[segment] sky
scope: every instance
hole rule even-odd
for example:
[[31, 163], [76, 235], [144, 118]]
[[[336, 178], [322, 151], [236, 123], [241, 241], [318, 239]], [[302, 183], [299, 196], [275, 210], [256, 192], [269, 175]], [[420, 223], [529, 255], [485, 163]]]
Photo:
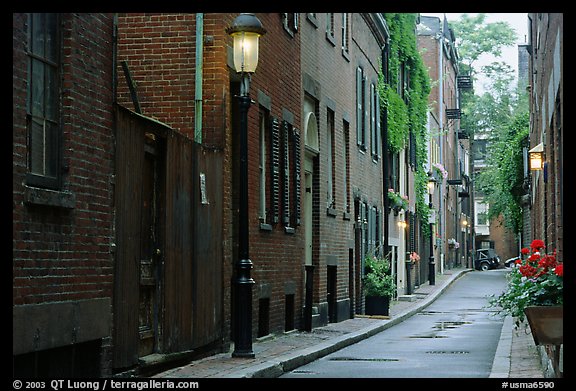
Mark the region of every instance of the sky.
[[[497, 59], [492, 56], [486, 55], [482, 56], [474, 65], [478, 70], [482, 65], [486, 65], [495, 61], [503, 61], [510, 65], [514, 71], [517, 80], [518, 70], [518, 51], [517, 44], [527, 43], [528, 26], [527, 13], [485, 13], [487, 17], [484, 23], [489, 23], [503, 21], [508, 22], [515, 31], [517, 36], [516, 45], [503, 48], [501, 57]], [[487, 81], [480, 79], [474, 85], [475, 94], [482, 95], [483, 91], [482, 84]], [[452, 21], [457, 21], [463, 13], [445, 13], [446, 17], [449, 23]], [[429, 16], [435, 16], [443, 19], [444, 13], [423, 13], [420, 15]], [[474, 17], [477, 13], [469, 13], [467, 14]]]

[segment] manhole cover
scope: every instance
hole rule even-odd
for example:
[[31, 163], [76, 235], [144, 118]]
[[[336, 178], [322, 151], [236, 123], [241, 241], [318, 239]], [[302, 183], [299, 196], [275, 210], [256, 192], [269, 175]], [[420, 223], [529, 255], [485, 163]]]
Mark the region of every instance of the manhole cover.
[[399, 359], [387, 358], [366, 358], [346, 357], [334, 357], [329, 359], [332, 361], [369, 361], [382, 362], [399, 361]]

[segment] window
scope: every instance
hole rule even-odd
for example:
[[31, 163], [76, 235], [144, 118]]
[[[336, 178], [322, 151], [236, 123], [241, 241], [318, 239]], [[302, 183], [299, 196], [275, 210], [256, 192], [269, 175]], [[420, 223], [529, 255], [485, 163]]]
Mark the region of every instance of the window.
[[329, 153], [327, 155], [327, 199], [328, 209], [335, 209], [335, 192], [336, 181], [335, 174], [335, 153], [336, 155], [335, 146], [335, 118], [334, 111], [327, 109], [327, 148], [329, 149]]
[[389, 83], [390, 81], [390, 76], [389, 71], [390, 73], [389, 62], [389, 55], [390, 45], [387, 44], [383, 50], [382, 53], [382, 69], [383, 79], [384, 83]]
[[335, 33], [334, 20], [334, 13], [327, 13], [326, 16], [326, 37], [331, 43], [335, 45], [334, 38]]
[[366, 150], [366, 118], [365, 111], [366, 79], [362, 68], [358, 66], [356, 77], [356, 93], [357, 107], [356, 114], [357, 124], [356, 122], [357, 130], [357, 144], [361, 149]]
[[348, 18], [349, 17], [348, 13], [342, 13], [342, 50], [345, 54], [349, 52], [349, 28], [348, 23], [349, 25]]
[[388, 165], [389, 169], [388, 173], [389, 177], [389, 188], [396, 190], [394, 191], [399, 191], [400, 187], [400, 155], [397, 151], [396, 153], [392, 152], [391, 151], [388, 155]]
[[380, 152], [380, 144], [381, 140], [380, 129], [380, 109], [379, 96], [377, 88], [373, 82], [370, 86], [370, 122], [371, 144], [371, 151], [373, 159], [376, 161], [378, 160]]
[[409, 72], [409, 68], [407, 62], [403, 61], [400, 65], [399, 70], [399, 74], [397, 88], [397, 92], [402, 98], [407, 105], [408, 103], [408, 94], [407, 94], [409, 87], [410, 83]]
[[285, 30], [286, 31], [292, 36], [293, 36], [297, 33], [298, 29], [299, 15], [298, 13], [284, 13], [282, 14], [283, 20], [283, 26]]
[[60, 44], [57, 14], [42, 13], [38, 14], [29, 14], [28, 21], [28, 83], [27, 106], [28, 148], [28, 172], [26, 180], [30, 185], [55, 189], [59, 188], [60, 176], [60, 151], [61, 133], [59, 121], [60, 98], [59, 93], [59, 58]]

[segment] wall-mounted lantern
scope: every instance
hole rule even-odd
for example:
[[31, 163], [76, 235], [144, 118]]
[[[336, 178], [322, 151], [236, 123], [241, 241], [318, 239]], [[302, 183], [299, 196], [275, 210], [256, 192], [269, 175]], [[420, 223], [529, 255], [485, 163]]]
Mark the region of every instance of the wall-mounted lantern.
[[541, 143], [528, 151], [529, 157], [529, 166], [531, 171], [542, 170], [544, 165], [544, 148], [543, 143]]

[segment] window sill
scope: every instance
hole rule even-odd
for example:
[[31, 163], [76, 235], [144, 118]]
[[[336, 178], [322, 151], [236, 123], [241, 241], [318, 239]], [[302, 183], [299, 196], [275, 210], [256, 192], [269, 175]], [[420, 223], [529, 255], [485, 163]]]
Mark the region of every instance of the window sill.
[[260, 230], [263, 231], [272, 231], [272, 225], [265, 223], [260, 223]]
[[35, 205], [39, 205], [57, 207], [67, 209], [74, 209], [76, 200], [74, 194], [70, 192], [52, 190], [27, 186], [25, 185], [24, 199], [26, 204]]
[[336, 217], [337, 215], [337, 210], [334, 208], [327, 208], [327, 215], [332, 217]]
[[334, 35], [329, 32], [326, 32], [326, 39], [334, 48], [336, 45], [335, 39]]
[[347, 62], [350, 62], [351, 60], [350, 55], [347, 49], [346, 48], [342, 48], [342, 55]]

